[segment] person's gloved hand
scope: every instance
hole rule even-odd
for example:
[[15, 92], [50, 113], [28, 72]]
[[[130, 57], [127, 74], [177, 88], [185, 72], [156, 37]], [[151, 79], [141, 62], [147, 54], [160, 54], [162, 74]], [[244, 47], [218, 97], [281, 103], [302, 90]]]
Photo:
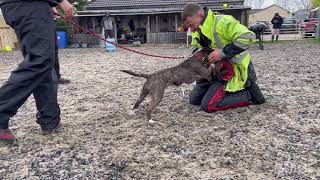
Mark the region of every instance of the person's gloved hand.
[[59, 5], [64, 11], [66, 15], [66, 18], [71, 19], [73, 16], [73, 7], [67, 0], [63, 0]]

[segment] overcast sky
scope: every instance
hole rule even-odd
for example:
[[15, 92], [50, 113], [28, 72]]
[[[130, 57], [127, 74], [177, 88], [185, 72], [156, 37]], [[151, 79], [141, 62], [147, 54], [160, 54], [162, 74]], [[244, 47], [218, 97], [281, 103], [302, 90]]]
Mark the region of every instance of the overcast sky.
[[270, 5], [274, 3], [274, 1], [272, 0], [266, 0], [266, 2], [264, 6], [265, 6], [265, 7]]
[[[263, 8], [264, 8], [276, 3], [277, 0], [265, 0], [265, 2], [263, 6]], [[293, 12], [299, 9], [299, 7], [298, 7], [293, 3], [290, 7], [290, 3], [289, 2], [287, 9], [288, 10]], [[293, 0], [289, 0], [287, 1], [291, 1]], [[255, 9], [255, 7], [252, 8]]]

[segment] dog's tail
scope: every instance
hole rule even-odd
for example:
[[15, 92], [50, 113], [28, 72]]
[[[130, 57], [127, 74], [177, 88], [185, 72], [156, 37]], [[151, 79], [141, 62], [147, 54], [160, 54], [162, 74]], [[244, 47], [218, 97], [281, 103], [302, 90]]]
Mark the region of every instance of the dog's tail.
[[120, 70], [120, 71], [131, 75], [137, 77], [149, 78], [149, 75], [148, 74], [136, 73], [129, 70]]

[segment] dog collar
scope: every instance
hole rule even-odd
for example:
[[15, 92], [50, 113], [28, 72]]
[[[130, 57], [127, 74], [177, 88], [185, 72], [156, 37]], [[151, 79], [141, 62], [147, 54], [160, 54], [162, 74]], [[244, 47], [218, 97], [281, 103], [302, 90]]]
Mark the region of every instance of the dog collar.
[[201, 60], [204, 65], [207, 66], [208, 66], [208, 60], [209, 62], [208, 57], [209, 56], [202, 55], [204, 54], [200, 51], [202, 50], [199, 50], [195, 52], [194, 55], [196, 57], [200, 60]]

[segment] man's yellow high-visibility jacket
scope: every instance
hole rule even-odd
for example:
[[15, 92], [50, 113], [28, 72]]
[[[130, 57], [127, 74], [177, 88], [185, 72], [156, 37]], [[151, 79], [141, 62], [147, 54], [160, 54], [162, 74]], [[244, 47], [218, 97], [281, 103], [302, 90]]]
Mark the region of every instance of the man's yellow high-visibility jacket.
[[[217, 48], [221, 50], [222, 58], [226, 58], [230, 59], [233, 65], [235, 76], [226, 84], [225, 90], [229, 92], [236, 92], [244, 89], [246, 82], [248, 78], [248, 67], [251, 60], [251, 57], [247, 50], [251, 44], [255, 43], [255, 34], [230, 15], [218, 15], [214, 14], [211, 10], [206, 10], [207, 15], [203, 23], [200, 27], [201, 32], [196, 32], [192, 33], [192, 45], [202, 49], [202, 44], [198, 41], [204, 37], [200, 38], [201, 34], [210, 42], [209, 47], [212, 48]], [[232, 52], [230, 56], [229, 51], [231, 45], [235, 49], [240, 49], [239, 54]]]

